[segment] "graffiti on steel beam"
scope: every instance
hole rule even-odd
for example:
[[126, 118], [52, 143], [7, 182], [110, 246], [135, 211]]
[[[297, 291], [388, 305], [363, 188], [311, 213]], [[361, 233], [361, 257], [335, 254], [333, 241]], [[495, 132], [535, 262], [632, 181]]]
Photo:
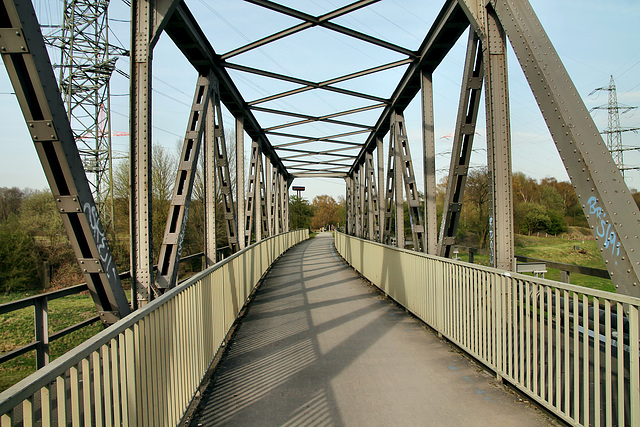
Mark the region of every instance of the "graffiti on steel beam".
[[[597, 199], [595, 196], [591, 196], [588, 201], [589, 211], [590, 214], [595, 214], [599, 220], [599, 224], [595, 231], [598, 236], [605, 239], [602, 245], [605, 250], [610, 248], [612, 256], [616, 257], [616, 258], [620, 256], [620, 243], [615, 232], [610, 230], [612, 225], [610, 221], [606, 219], [607, 215], [604, 211], [602, 207], [597, 205]], [[617, 259], [614, 261], [616, 265], [618, 264]]]

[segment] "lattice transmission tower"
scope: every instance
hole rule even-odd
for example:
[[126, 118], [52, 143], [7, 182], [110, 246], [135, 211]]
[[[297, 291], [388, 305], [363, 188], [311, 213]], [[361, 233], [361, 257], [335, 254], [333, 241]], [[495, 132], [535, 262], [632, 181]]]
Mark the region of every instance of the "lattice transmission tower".
[[607, 135], [607, 145], [616, 164], [624, 176], [624, 171], [632, 169], [640, 169], [640, 167], [626, 167], [624, 164], [624, 151], [635, 150], [639, 148], [631, 147], [624, 147], [622, 143], [622, 132], [635, 131], [640, 129], [630, 127], [626, 128], [620, 127], [620, 109], [624, 113], [637, 108], [636, 106], [627, 106], [618, 104], [616, 88], [613, 76], [611, 76], [609, 85], [595, 89], [589, 94], [590, 96], [599, 91], [608, 91], [608, 105], [593, 107], [590, 111], [599, 109], [608, 111], [608, 128], [600, 133]]
[[91, 187], [95, 202], [104, 225], [112, 224], [113, 213], [112, 157], [110, 107], [110, 89], [109, 82], [119, 55], [127, 54], [127, 51], [109, 43], [108, 7], [110, 0], [64, 0], [62, 27], [48, 38], [48, 42], [60, 50], [61, 56], [59, 67], [59, 85], [80, 155]]

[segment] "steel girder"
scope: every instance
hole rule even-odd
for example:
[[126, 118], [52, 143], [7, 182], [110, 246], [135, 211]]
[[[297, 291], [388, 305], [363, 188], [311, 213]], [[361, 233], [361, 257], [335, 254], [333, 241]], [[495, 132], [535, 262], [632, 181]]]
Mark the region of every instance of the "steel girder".
[[213, 265], [217, 262], [217, 200], [216, 150], [215, 146], [216, 130], [214, 97], [210, 95], [208, 100], [207, 113], [205, 116], [206, 125], [205, 129], [204, 160], [204, 211], [205, 215], [204, 219], [205, 229], [205, 259], [204, 266], [209, 267]]
[[245, 227], [246, 226], [245, 215], [246, 210], [245, 205], [245, 196], [244, 151], [244, 127], [242, 117], [236, 117], [235, 125], [236, 158], [236, 188], [238, 237], [239, 249], [244, 249], [246, 246], [245, 236], [246, 232]]
[[[404, 183], [404, 192], [406, 196], [407, 206], [409, 214], [409, 218], [411, 226], [414, 250], [424, 253], [424, 225], [417, 187], [410, 150], [403, 114], [397, 113], [391, 117], [393, 121], [392, 126], [391, 137], [396, 148], [395, 152], [398, 157], [396, 163], [401, 169], [396, 177]], [[396, 196], [396, 203], [403, 204], [400, 190], [397, 189]]]
[[251, 243], [252, 232], [255, 237], [256, 242], [261, 240], [269, 235], [269, 220], [267, 206], [267, 200], [264, 163], [269, 160], [263, 158], [260, 148], [257, 142], [253, 141], [252, 146], [249, 173], [249, 179], [247, 189], [247, 197], [245, 217], [245, 246], [249, 246]]
[[372, 154], [369, 152], [365, 158], [365, 174], [367, 198], [367, 225], [368, 223], [367, 236], [369, 240], [379, 240], [380, 227], [379, 216], [379, 202], [377, 190], [375, 167]]
[[[246, 247], [250, 245], [253, 232], [253, 226], [254, 222], [259, 223], [259, 219], [256, 219], [259, 214], [259, 208], [256, 207], [259, 202], [259, 184], [257, 181], [259, 178], [260, 147], [255, 139], [252, 143], [246, 197], [246, 210], [244, 216], [244, 234], [243, 238], [245, 242], [244, 245]], [[256, 240], [260, 240], [258, 238], [258, 227], [256, 227]]]
[[432, 76], [431, 72], [423, 71], [421, 81], [422, 132], [423, 144], [423, 163], [424, 185], [424, 219], [425, 223], [424, 248], [425, 252], [432, 255], [436, 254], [438, 234], [437, 232], [436, 181], [435, 146], [434, 116], [433, 97]]
[[0, 44], [2, 57], [39, 158], [42, 165], [70, 242], [89, 288], [93, 300], [104, 323], [111, 324], [128, 314], [130, 310], [90, 189], [48, 56], [38, 22], [31, 2], [5, 0], [0, 6]]
[[511, 139], [506, 54], [506, 38], [501, 24], [493, 10], [488, 9], [485, 18], [486, 39], [483, 45], [483, 52], [485, 72], [485, 95], [487, 130], [487, 152], [489, 187], [490, 192], [489, 241], [491, 260], [490, 265], [507, 270], [514, 270], [514, 246], [511, 153]]
[[455, 243], [461, 212], [465, 189], [480, 103], [484, 72], [483, 54], [476, 33], [471, 29], [467, 47], [463, 78], [449, 170], [447, 190], [445, 196], [440, 234], [436, 254], [445, 257], [450, 257], [452, 247]]
[[218, 83], [212, 77], [200, 75], [198, 79], [190, 113], [187, 124], [187, 128], [179, 163], [162, 244], [160, 249], [158, 265], [158, 273], [155, 281], [157, 293], [163, 293], [165, 289], [174, 288], [177, 282], [178, 270], [185, 230], [187, 222], [193, 186], [195, 180], [202, 139], [205, 129], [207, 110], [211, 93], [217, 89], [210, 87]]
[[386, 222], [385, 220], [386, 210], [386, 195], [384, 189], [385, 180], [384, 173], [384, 155], [383, 138], [377, 138], [376, 143], [377, 164], [378, 192], [378, 242], [385, 243], [385, 235], [384, 231]]

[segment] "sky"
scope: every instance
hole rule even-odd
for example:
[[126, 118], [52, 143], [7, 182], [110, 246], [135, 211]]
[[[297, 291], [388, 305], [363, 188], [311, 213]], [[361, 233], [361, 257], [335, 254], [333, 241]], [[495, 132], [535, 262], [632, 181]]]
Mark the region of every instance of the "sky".
[[[640, 4], [637, 0], [530, 0], [584, 102], [589, 109], [607, 104], [607, 92], [593, 90], [608, 85], [612, 74], [616, 82], [619, 104], [640, 107], [640, 38], [638, 31]], [[312, 28], [252, 51], [230, 58], [231, 62], [315, 81], [323, 81], [365, 68], [403, 59], [401, 55], [322, 28]], [[566, 172], [515, 56], [511, 50], [508, 57], [513, 169], [536, 179], [550, 177], [568, 181]], [[154, 51], [153, 68], [153, 144], [162, 145], [175, 153], [184, 135], [197, 75], [167, 36], [163, 35]], [[225, 53], [256, 39], [301, 22], [240, 0], [213, 1], [187, 0], [188, 5], [217, 53]], [[373, 5], [339, 18], [335, 22], [411, 49], [417, 49], [443, 4], [441, 0], [383, 0]], [[4, 68], [0, 67], [0, 146], [4, 149], [0, 161], [0, 187], [47, 188], [46, 180]], [[465, 33], [433, 74], [438, 180], [447, 174], [459, 96], [466, 41]], [[265, 103], [264, 107], [293, 110], [310, 115], [320, 115], [367, 105], [361, 100], [325, 91], [312, 91], [304, 94]], [[231, 70], [230, 74], [247, 102], [298, 86], [292, 84]], [[341, 87], [388, 98], [406, 69], [399, 67], [381, 73], [336, 84]], [[420, 100], [417, 96], [404, 113], [418, 186], [423, 183]], [[111, 84], [112, 130], [124, 133], [128, 132], [128, 79], [115, 73]], [[112, 0], [109, 10], [112, 43], [129, 48], [129, 7], [121, 0]], [[293, 184], [307, 187], [302, 196], [311, 200], [318, 195], [344, 196], [345, 188], [343, 179], [297, 179]], [[318, 16], [350, 2], [340, 0], [282, 0], [281, 3]], [[62, 15], [62, 0], [33, 0], [41, 25], [59, 25]], [[471, 163], [473, 168], [486, 165], [484, 100], [482, 101]], [[315, 123], [288, 129], [292, 133], [319, 136], [338, 132], [330, 125]], [[640, 127], [640, 110], [636, 109], [620, 115], [621, 127]], [[127, 156], [128, 136], [113, 136], [114, 158]], [[373, 125], [380, 113], [380, 109], [345, 117], [357, 122]], [[256, 112], [255, 116], [263, 127], [286, 122], [287, 118]], [[607, 127], [607, 110], [594, 110], [592, 116], [601, 131]], [[640, 134], [628, 132], [623, 135], [623, 145], [640, 148]], [[640, 171], [626, 171], [628, 187], [640, 189]], [[625, 165], [640, 166], [640, 150], [625, 152]], [[129, 59], [123, 56], [116, 62], [119, 69], [129, 73]], [[233, 129], [233, 117], [225, 111], [224, 124], [227, 130]], [[291, 140], [283, 137], [270, 137], [274, 146]], [[344, 138], [354, 142], [363, 142], [367, 134]], [[245, 145], [248, 157], [250, 141], [247, 135]]]

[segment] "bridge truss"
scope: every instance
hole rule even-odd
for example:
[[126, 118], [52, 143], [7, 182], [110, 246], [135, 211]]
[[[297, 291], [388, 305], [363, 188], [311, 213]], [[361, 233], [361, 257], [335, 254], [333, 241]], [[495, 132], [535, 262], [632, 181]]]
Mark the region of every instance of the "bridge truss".
[[[528, 0], [446, 0], [420, 47], [414, 51], [334, 22], [339, 18], [382, 0], [359, 0], [317, 17], [269, 0], [245, 0], [252, 4], [297, 20], [296, 24], [222, 54], [216, 52], [184, 0], [140, 0], [131, 2], [130, 138], [131, 190], [131, 273], [135, 292], [134, 309], [174, 286], [199, 151], [204, 153], [209, 213], [215, 206], [216, 187], [222, 190], [229, 247], [237, 251], [266, 236], [288, 230], [288, 187], [296, 177], [328, 177], [346, 180], [347, 233], [404, 247], [404, 200], [409, 208], [413, 249], [448, 257], [457, 231], [482, 90], [484, 90], [487, 134], [487, 161], [490, 180], [490, 237], [492, 265], [505, 270], [513, 270], [513, 216], [509, 98], [506, 61], [507, 41], [511, 43], [560, 154], [617, 289], [622, 293], [640, 296], [640, 214], [606, 146]], [[26, 120], [79, 261], [105, 321], [115, 321], [129, 311], [93, 201], [31, 5], [17, 0], [4, 0], [0, 16], [0, 39], [2, 54]], [[154, 269], [151, 236], [152, 54], [161, 34], [168, 35], [199, 75], [190, 113], [185, 113], [187, 128], [157, 273]], [[398, 54], [404, 58], [322, 81], [271, 72], [232, 62], [236, 57], [316, 26]], [[432, 74], [467, 29], [468, 42], [443, 219], [438, 237], [435, 206], [435, 160]], [[363, 105], [322, 115], [264, 107], [264, 103], [310, 91], [329, 91], [360, 100]], [[424, 207], [420, 204], [403, 112], [418, 93], [421, 97], [423, 138]], [[345, 88], [340, 83], [403, 66], [406, 70], [389, 99]], [[231, 77], [230, 70], [292, 84], [296, 87], [247, 102]], [[221, 104], [235, 117], [237, 165], [229, 165], [221, 116]], [[300, 134], [286, 129], [315, 121], [349, 128], [322, 136]], [[215, 215], [207, 215], [207, 263], [215, 263]], [[381, 112], [374, 124], [347, 119], [350, 115], [373, 110]], [[244, 133], [251, 138], [248, 182], [244, 183]], [[284, 118], [280, 124], [262, 127], [253, 112]], [[237, 170], [236, 188], [232, 188], [229, 167]], [[389, 141], [386, 171], [384, 161], [384, 139]], [[274, 138], [286, 138], [286, 143], [272, 144]]]

